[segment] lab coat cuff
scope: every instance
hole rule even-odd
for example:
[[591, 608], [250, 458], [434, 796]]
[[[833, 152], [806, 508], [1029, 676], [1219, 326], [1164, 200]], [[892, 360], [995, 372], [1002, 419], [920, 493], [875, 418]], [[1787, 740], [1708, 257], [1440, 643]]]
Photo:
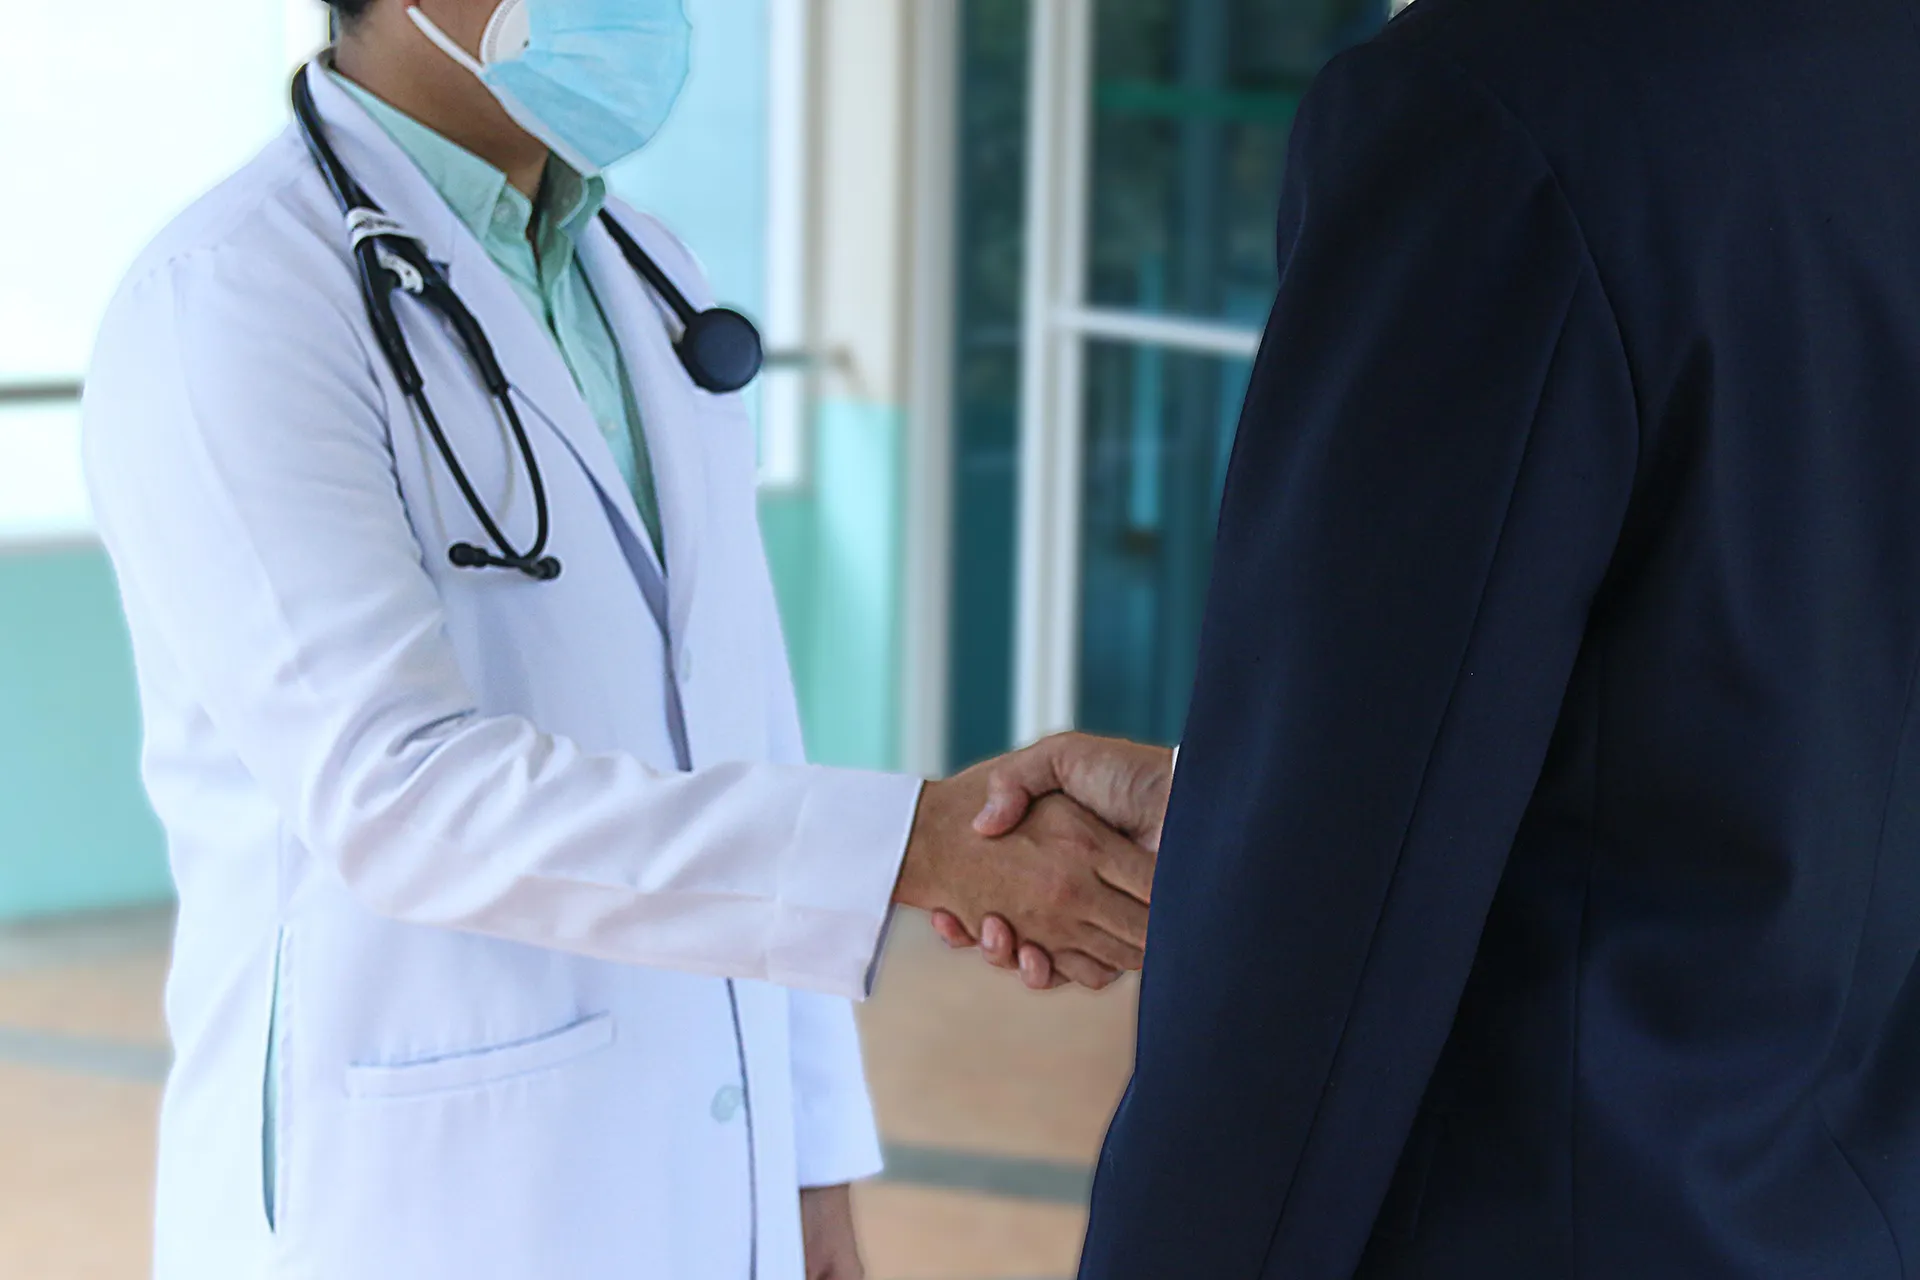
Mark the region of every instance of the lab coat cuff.
[[871, 994], [896, 886], [924, 781], [899, 775], [818, 769], [796, 825], [768, 949], [769, 979], [776, 983], [862, 1001]]
[[864, 1089], [847, 1089], [822, 1098], [800, 1101], [796, 1118], [796, 1155], [799, 1187], [805, 1189], [841, 1186], [877, 1176], [884, 1168], [882, 1145], [871, 1103]]

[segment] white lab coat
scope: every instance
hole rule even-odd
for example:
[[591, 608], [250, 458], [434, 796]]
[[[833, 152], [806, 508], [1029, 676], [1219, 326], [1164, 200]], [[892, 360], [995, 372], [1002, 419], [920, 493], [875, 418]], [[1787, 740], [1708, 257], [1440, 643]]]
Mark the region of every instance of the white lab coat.
[[[756, 520], [753, 436], [739, 400], [697, 392], [675, 360], [663, 311], [597, 224], [583, 237], [581, 257], [629, 363], [657, 476], [668, 560], [665, 638], [647, 599], [649, 541], [613, 457], [552, 342], [473, 238], [394, 143], [324, 75], [312, 83], [336, 148], [374, 198], [422, 239], [488, 332], [513, 383], [551, 496], [558, 582], [451, 566], [450, 542], [487, 543], [380, 356], [356, 291], [341, 213], [293, 132], [175, 222], [137, 264], [109, 311], [90, 373], [83, 438], [97, 517], [124, 591], [146, 721], [145, 780], [169, 837], [182, 908], [167, 1007], [177, 1054], [161, 1117], [157, 1257], [160, 1280], [547, 1278], [593, 1280], [789, 1280], [803, 1273], [796, 1190], [874, 1174], [880, 1157], [847, 997], [864, 995], [917, 795], [916, 779], [804, 767], [790, 679]], [[534, 523], [527, 472], [460, 351], [433, 317], [401, 298], [403, 320], [441, 421], [488, 504], [523, 546]], [[650, 219], [615, 211], [698, 304], [705, 288], [685, 251]], [[262, 1130], [271, 1021], [278, 1102], [270, 1144]], [[670, 704], [677, 684], [692, 772], [678, 773]]]

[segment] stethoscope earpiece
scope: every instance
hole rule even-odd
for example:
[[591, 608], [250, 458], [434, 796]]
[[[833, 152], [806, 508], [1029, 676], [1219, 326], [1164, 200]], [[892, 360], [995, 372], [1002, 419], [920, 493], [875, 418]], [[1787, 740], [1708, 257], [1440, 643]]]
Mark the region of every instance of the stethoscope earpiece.
[[515, 569], [529, 577], [542, 582], [554, 581], [563, 575], [563, 566], [558, 558], [550, 555], [537, 558], [520, 556], [502, 557], [468, 543], [455, 543], [449, 549], [449, 559], [457, 568], [480, 569], [498, 567]]
[[[363, 296], [376, 337], [404, 394], [416, 409], [468, 505], [497, 550], [490, 551], [467, 542], [449, 547], [449, 562], [462, 569], [510, 568], [540, 582], [552, 582], [563, 574], [560, 559], [544, 553], [549, 534], [548, 498], [537, 460], [512, 397], [512, 389], [479, 323], [403, 226], [388, 218], [355, 180], [328, 143], [307, 78], [314, 70], [307, 68], [296, 74], [292, 88], [293, 110], [316, 165], [345, 212]], [[395, 312], [391, 295], [398, 288], [436, 310], [449, 323], [511, 430], [529, 475], [538, 526], [532, 548], [518, 553], [486, 509], [435, 416]], [[742, 390], [759, 375], [765, 358], [761, 335], [746, 315], [722, 308], [696, 312], [684, 295], [607, 210], [600, 219], [632, 267], [664, 299], [684, 327], [675, 352], [695, 386], [712, 393], [727, 394]]]

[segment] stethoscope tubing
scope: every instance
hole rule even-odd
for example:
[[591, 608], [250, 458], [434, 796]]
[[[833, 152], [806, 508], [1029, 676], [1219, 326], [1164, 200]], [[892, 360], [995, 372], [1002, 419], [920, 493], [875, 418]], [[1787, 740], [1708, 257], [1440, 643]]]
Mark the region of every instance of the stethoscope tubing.
[[[492, 551], [463, 542], [449, 547], [450, 562], [461, 568], [510, 568], [543, 583], [561, 576], [561, 561], [546, 553], [551, 531], [550, 502], [536, 454], [514, 399], [514, 390], [482, 327], [417, 241], [392, 220], [356, 180], [329, 143], [309, 82], [313, 66], [295, 74], [291, 89], [293, 111], [315, 165], [343, 210], [352, 242], [359, 291], [376, 338], [402, 392], [427, 431], [462, 496], [494, 547]], [[396, 289], [414, 296], [447, 322], [512, 435], [534, 494], [536, 537], [527, 552], [518, 551], [482, 501], [434, 411], [392, 302]], [[601, 221], [630, 265], [668, 305], [683, 326], [675, 351], [694, 383], [707, 391], [730, 394], [757, 377], [764, 356], [759, 335], [747, 317], [726, 309], [698, 311], [610, 212], [602, 211]]]

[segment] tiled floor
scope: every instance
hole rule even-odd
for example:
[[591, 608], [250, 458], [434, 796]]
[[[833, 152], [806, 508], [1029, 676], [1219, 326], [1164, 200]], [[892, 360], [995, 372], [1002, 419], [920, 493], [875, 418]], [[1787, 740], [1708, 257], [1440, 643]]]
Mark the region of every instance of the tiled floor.
[[[1051, 1280], [1072, 1275], [1079, 1245], [1086, 1174], [1128, 1069], [1134, 1000], [1130, 985], [1098, 998], [1074, 991], [1034, 997], [969, 956], [949, 955], [916, 918], [895, 929], [878, 996], [863, 1012], [873, 1088], [893, 1162], [887, 1180], [860, 1189], [857, 1202], [872, 1280]], [[156, 1083], [165, 1055], [159, 996], [165, 967], [164, 919], [138, 915], [29, 929], [0, 929], [0, 1277], [40, 1280], [136, 1280], [145, 1275]]]

